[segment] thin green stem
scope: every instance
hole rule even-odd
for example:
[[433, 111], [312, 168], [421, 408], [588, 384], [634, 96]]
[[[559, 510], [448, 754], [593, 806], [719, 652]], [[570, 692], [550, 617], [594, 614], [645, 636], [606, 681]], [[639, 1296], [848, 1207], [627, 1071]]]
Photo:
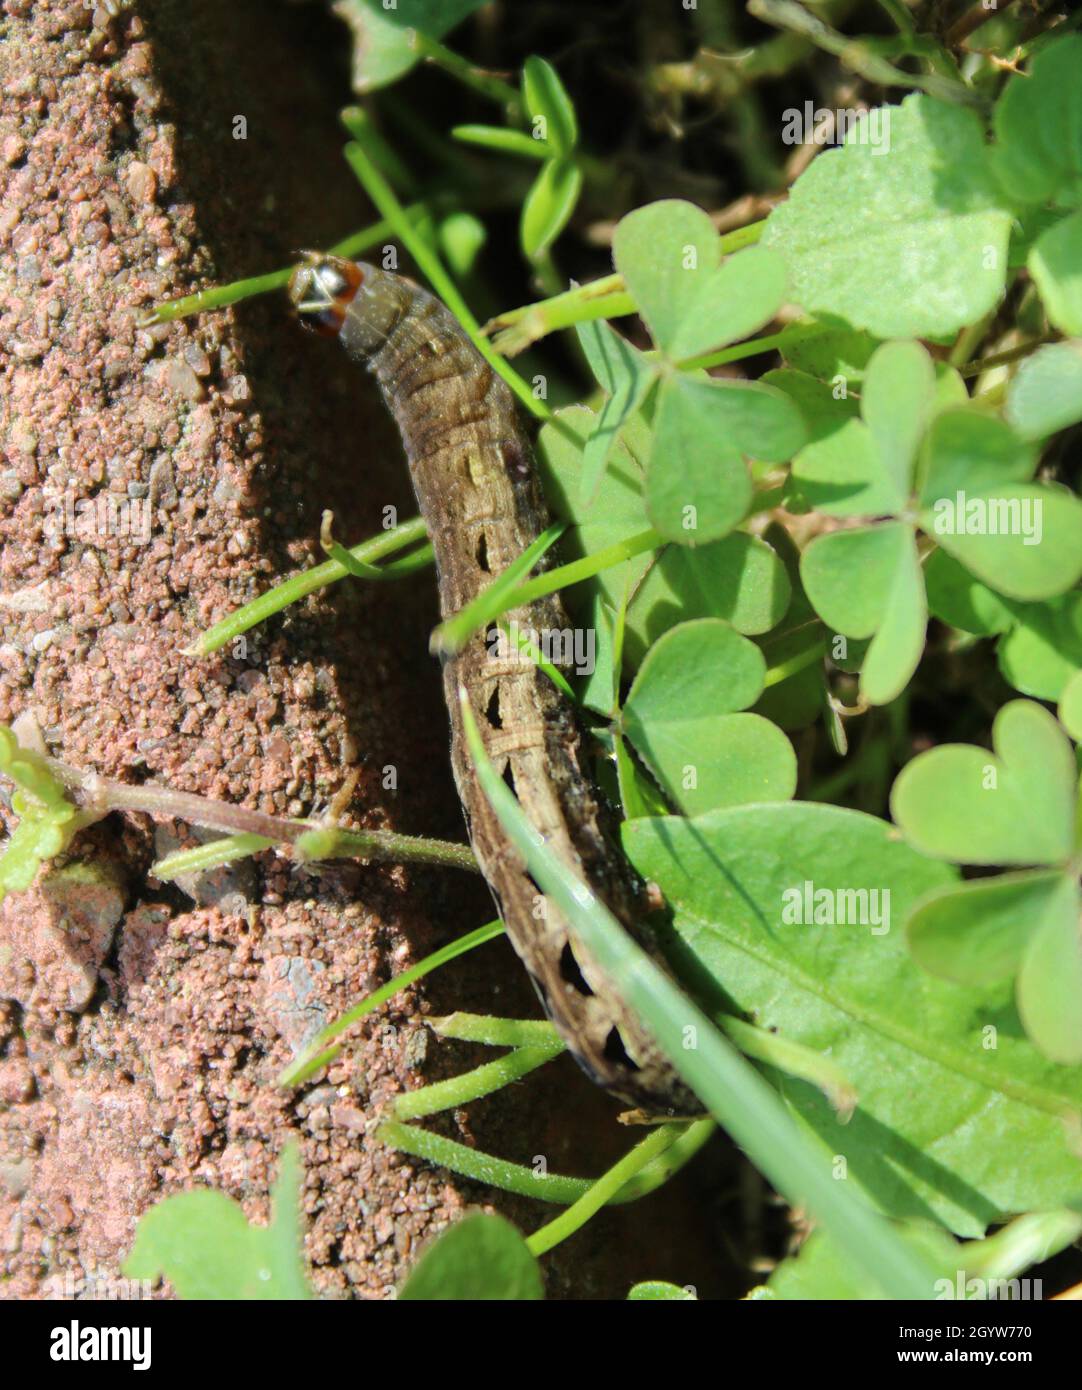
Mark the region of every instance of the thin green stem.
[[393, 1112], [396, 1119], [405, 1121], [456, 1108], [512, 1084], [557, 1057], [563, 1050], [563, 1042], [558, 1040], [554, 1045], [519, 1048], [467, 1072], [398, 1096], [393, 1103]]
[[381, 1123], [375, 1136], [388, 1146], [466, 1177], [487, 1187], [554, 1204], [567, 1205], [579, 1199], [592, 1186], [588, 1179], [553, 1174], [498, 1158], [417, 1126], [391, 1120]]
[[787, 660], [767, 669], [764, 679], [764, 689], [778, 684], [800, 671], [822, 659], [826, 650], [826, 642], [823, 638]]
[[527, 574], [559, 538], [566, 528], [565, 523], [555, 523], [537, 538], [473, 600], [438, 626], [430, 638], [430, 649], [435, 653], [451, 655], [459, 652], [478, 629], [484, 628], [503, 613], [516, 606], [508, 601], [508, 596], [515, 592], [519, 581]]
[[[345, 566], [334, 560], [329, 560], [286, 580], [210, 627], [182, 654], [200, 657], [210, 655], [271, 616], [323, 587], [345, 578], [348, 572]], [[349, 553], [363, 564], [369, 564], [399, 550], [427, 539], [423, 519], [416, 517], [352, 547]], [[428, 564], [431, 559], [431, 547], [423, 543], [416, 552], [381, 569], [383, 578], [397, 577]]]
[[[638, 307], [625, 288], [622, 275], [616, 273], [496, 316], [485, 325], [484, 331], [491, 335], [492, 347], [505, 356], [514, 356], [550, 333], [600, 318], [612, 318], [634, 314]], [[720, 237], [720, 248], [723, 255], [731, 254], [758, 241], [766, 221], [761, 220]]]
[[[147, 316], [146, 324], [172, 322], [192, 315], [226, 307], [248, 298], [286, 288], [295, 266], [291, 265], [275, 271], [210, 288], [157, 305]], [[389, 220], [383, 219], [369, 227], [351, 235], [329, 248], [329, 253], [352, 260], [385, 241], [393, 234]], [[405, 209], [403, 214], [410, 220], [428, 216], [430, 209], [424, 202], [418, 202]]]
[[215, 839], [194, 849], [171, 854], [152, 864], [149, 874], [163, 882], [173, 881], [184, 874], [198, 874], [229, 864], [272, 847], [277, 842], [267, 837], [250, 834], [242, 834]]
[[289, 1087], [298, 1085], [337, 1057], [342, 1049], [335, 1041], [355, 1023], [369, 1014], [410, 984], [464, 954], [503, 934], [503, 922], [495, 921], [478, 928], [430, 954], [371, 993], [321, 1032], [303, 1054], [281, 1072], [277, 1080], [278, 1087]]
[[348, 163], [379, 212], [387, 219], [395, 235], [407, 249], [436, 292], [457, 317], [477, 349], [504, 380], [529, 411], [540, 419], [547, 419], [551, 413], [547, 405], [535, 395], [527, 384], [492, 347], [482, 333], [478, 322], [430, 244], [418, 234], [392, 189], [361, 144], [351, 140], [344, 152]]
[[985, 371], [1001, 366], [1008, 365], [1030, 355], [1050, 340], [1043, 336], [1029, 340], [1010, 349], [968, 362], [958, 367], [959, 373], [963, 378], [968, 379], [981, 375]]
[[828, 327], [818, 324], [795, 324], [773, 334], [748, 340], [717, 351], [681, 361], [676, 364], [682, 371], [706, 369], [749, 358], [770, 351], [784, 352], [788, 347], [821, 336], [831, 331]]
[[686, 1128], [679, 1124], [668, 1124], [656, 1128], [597, 1180], [586, 1193], [564, 1212], [535, 1232], [527, 1240], [528, 1247], [536, 1257], [544, 1254], [575, 1233], [599, 1210], [625, 1188], [629, 1180], [673, 1145]]
[[519, 119], [522, 114], [521, 98], [517, 89], [492, 73], [480, 68], [418, 28], [413, 35], [413, 48], [420, 57], [436, 65], [474, 91], [505, 108], [510, 119]]
[[620, 542], [615, 543], [576, 561], [560, 566], [518, 586], [508, 596], [507, 607], [512, 608], [527, 604], [539, 598], [590, 578], [608, 568], [616, 566], [637, 555], [657, 548], [666, 542], [655, 530], [650, 529]]
[[552, 1024], [546, 1020], [520, 1020], [457, 1011], [441, 1019], [427, 1019], [429, 1026], [441, 1037], [493, 1046], [516, 1047], [561, 1047], [562, 1043]]
[[315, 826], [295, 841], [294, 848], [299, 857], [306, 862], [340, 858], [357, 858], [366, 863], [417, 863], [480, 873], [472, 848], [465, 844], [383, 830], [351, 831], [332, 826]]

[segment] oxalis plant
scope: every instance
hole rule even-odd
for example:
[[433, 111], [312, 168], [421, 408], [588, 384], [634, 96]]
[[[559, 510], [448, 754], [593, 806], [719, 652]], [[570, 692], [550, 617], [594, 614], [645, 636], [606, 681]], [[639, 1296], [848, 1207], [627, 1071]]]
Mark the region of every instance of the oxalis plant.
[[[493, 165], [536, 170], [521, 207], [520, 249], [547, 296], [479, 328], [458, 285], [470, 279], [485, 230], [469, 210], [399, 200], [410, 180], [364, 113], [346, 111], [347, 157], [382, 218], [335, 249], [350, 257], [402, 247], [539, 423], [537, 455], [557, 527], [435, 636], [444, 651], [537, 595], [559, 589], [593, 648], [571, 690], [604, 755], [596, 773], [623, 812], [622, 849], [665, 901], [676, 984], [632, 943], [601, 902], [553, 858], [492, 766], [464, 707], [476, 772], [512, 843], [707, 1109], [705, 1118], [656, 1125], [598, 1180], [542, 1172], [466, 1148], [416, 1122], [522, 1079], [563, 1050], [549, 1023], [459, 1014], [432, 1023], [437, 1033], [503, 1049], [476, 1071], [398, 1097], [378, 1131], [389, 1146], [562, 1210], [525, 1236], [500, 1216], [469, 1215], [427, 1248], [399, 1291], [400, 1298], [541, 1298], [543, 1255], [608, 1203], [640, 1200], [681, 1168], [720, 1125], [815, 1229], [752, 1295], [760, 1298], [981, 1296], [1082, 1236], [1082, 968], [1078, 745], [1082, 735], [1082, 515], [1072, 431], [1082, 418], [1082, 40], [1063, 26], [974, 59], [916, 31], [903, 4], [892, 49], [801, 26], [802, 7], [762, 3], [752, 10], [847, 60], [890, 97], [805, 168], [770, 216], [721, 235], [704, 209], [674, 198], [635, 208], [614, 225], [611, 276], [567, 289], [555, 271], [555, 248], [596, 168], [571, 100], [552, 65], [530, 58], [518, 89], [474, 68], [441, 41], [471, 5], [431, 6], [405, 46], [400, 25], [369, 28], [371, 85], [389, 85], [425, 55], [502, 109], [506, 123], [454, 128], [450, 141]], [[182, 816], [230, 835], [154, 866], [160, 879], [273, 847], [309, 859], [351, 854], [471, 866], [465, 847], [340, 831], [333, 821], [281, 822], [159, 788], [110, 786], [26, 748], [3, 732], [0, 770], [17, 784], [20, 822], [0, 867], [2, 888], [19, 892], [88, 820], [118, 807]], [[168, 1277], [181, 1297], [305, 1298], [298, 1151], [284, 1152], [268, 1227], [254, 1227], [224, 1194], [198, 1190], [163, 1201], [142, 1219], [126, 1270], [134, 1278]], [[206, 656], [319, 586], [345, 578], [381, 583], [430, 563], [423, 524], [413, 520], [346, 550], [326, 521], [326, 564], [294, 577], [201, 635], [191, 653]], [[290, 1064], [279, 1084], [299, 1088], [336, 1056], [350, 1027], [405, 985], [501, 933], [485, 924], [362, 1000]], [[562, 331], [594, 378], [581, 401], [554, 408], [510, 359]], [[971, 702], [973, 742], [917, 748], [919, 702]], [[162, 322], [282, 286], [289, 269], [159, 307]], [[633, 1287], [632, 1299], [690, 1299], [695, 1291], [659, 1283]], [[534, 576], [542, 550], [555, 546], [557, 564]]]

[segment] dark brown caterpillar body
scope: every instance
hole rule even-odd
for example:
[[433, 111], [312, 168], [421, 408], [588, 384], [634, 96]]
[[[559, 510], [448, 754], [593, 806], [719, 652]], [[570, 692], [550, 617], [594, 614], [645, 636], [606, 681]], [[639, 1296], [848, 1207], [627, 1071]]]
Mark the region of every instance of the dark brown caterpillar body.
[[[615, 844], [582, 766], [582, 738], [572, 704], [533, 663], [516, 654], [497, 654], [481, 632], [460, 653], [444, 660], [445, 693], [451, 721], [453, 768], [473, 847], [516, 951], [531, 974], [551, 1019], [588, 1075], [614, 1095], [653, 1114], [695, 1114], [702, 1108], [549, 901], [543, 899], [484, 796], [469, 760], [458, 705], [458, 685], [465, 686], [489, 755], [554, 853], [590, 885], [643, 947], [657, 954], [641, 923], [646, 910], [642, 885]], [[401, 433], [418, 502], [435, 554], [443, 616], [465, 607], [543, 531], [549, 522], [530, 448], [510, 390], [479, 354], [441, 301], [398, 275], [329, 257], [314, 257], [294, 273], [289, 295], [308, 325], [339, 337], [350, 356], [372, 370]], [[536, 632], [568, 629], [564, 607], [555, 594], [507, 616]]]

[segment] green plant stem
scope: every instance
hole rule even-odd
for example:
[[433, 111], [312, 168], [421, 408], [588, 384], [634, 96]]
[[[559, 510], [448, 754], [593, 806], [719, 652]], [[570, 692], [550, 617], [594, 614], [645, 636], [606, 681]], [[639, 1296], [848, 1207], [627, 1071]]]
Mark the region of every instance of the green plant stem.
[[[600, 318], [614, 318], [635, 313], [638, 307], [625, 289], [622, 275], [616, 273], [501, 314], [485, 323], [483, 331], [491, 335], [492, 347], [506, 357], [514, 356], [550, 333]], [[725, 234], [720, 239], [721, 255], [731, 254], [758, 241], [765, 226], [765, 219]]]
[[500, 1159], [417, 1126], [389, 1119], [379, 1126], [375, 1136], [390, 1147], [462, 1175], [487, 1187], [542, 1201], [563, 1205], [574, 1203], [590, 1188], [589, 1180], [544, 1172]]
[[[230, 306], [245, 299], [285, 288], [296, 266], [292, 264], [279, 270], [240, 280], [221, 286], [215, 286], [157, 305], [147, 316], [146, 323], [168, 323], [196, 314]], [[388, 239], [393, 231], [390, 221], [383, 219], [369, 227], [351, 235], [329, 248], [329, 254], [354, 259]], [[405, 209], [404, 216], [411, 220], [428, 216], [431, 208], [419, 201]]]
[[[456, 316], [480, 353], [506, 382], [530, 413], [546, 420], [551, 413], [547, 405], [535, 395], [527, 384], [492, 347], [481, 331], [479, 324], [429, 243], [419, 235], [393, 191], [361, 144], [352, 140], [345, 148], [345, 157], [371, 200], [409, 252], [434, 289]], [[342, 118], [348, 123], [348, 112]]]
[[[588, 1193], [593, 1186], [593, 1180], [548, 1173], [500, 1159], [419, 1127], [390, 1120], [379, 1126], [376, 1137], [389, 1146], [460, 1174], [486, 1186], [554, 1204], [570, 1205]], [[638, 1171], [610, 1201], [608, 1205], [620, 1205], [639, 1200], [667, 1182], [695, 1156], [717, 1129], [712, 1119], [704, 1119], [686, 1126], [673, 1144]]]
[[309, 822], [307, 832], [294, 840], [295, 851], [307, 862], [337, 858], [357, 858], [366, 863], [417, 863], [478, 873], [479, 869], [472, 851], [468, 845], [383, 830], [353, 831], [333, 826], [322, 826], [318, 822]]
[[558, 567], [520, 585], [507, 596], [507, 609], [527, 604], [538, 598], [590, 578], [608, 568], [616, 566], [637, 555], [657, 548], [666, 542], [655, 530], [649, 529], [625, 540], [613, 544], [580, 559]]
[[503, 934], [503, 922], [494, 921], [472, 931], [427, 956], [374, 991], [320, 1032], [304, 1053], [280, 1073], [276, 1084], [282, 1088], [298, 1085], [337, 1057], [342, 1049], [335, 1041], [355, 1023], [369, 1014], [410, 984], [464, 954]]
[[439, 67], [475, 92], [504, 107], [510, 120], [520, 120], [523, 114], [520, 94], [517, 89], [495, 75], [480, 68], [418, 28], [414, 31], [412, 45], [416, 53], [423, 59]]
[[552, 1024], [546, 1020], [520, 1020], [457, 1011], [441, 1019], [429, 1018], [428, 1025], [441, 1037], [493, 1046], [516, 1047], [563, 1047], [562, 1043]]
[[461, 1106], [513, 1083], [557, 1057], [563, 1050], [563, 1042], [558, 1040], [554, 1045], [518, 1048], [498, 1058], [459, 1075], [404, 1093], [396, 1098], [393, 1105], [394, 1118], [407, 1121]]
[[[789, 347], [823, 335], [831, 330], [820, 324], [795, 324], [776, 333], [752, 339], [697, 357], [681, 361], [677, 365], [681, 371], [703, 370], [741, 360], [771, 351], [783, 352]], [[658, 354], [645, 354], [652, 359]]]
[[631, 1178], [671, 1147], [681, 1135], [684, 1127], [676, 1123], [660, 1126], [648, 1135], [595, 1182], [587, 1192], [556, 1218], [540, 1228], [527, 1239], [527, 1246], [536, 1257], [544, 1254], [576, 1232], [599, 1210], [616, 1196]]
[[275, 840], [249, 833], [217, 839], [191, 850], [181, 851], [167, 856], [151, 865], [150, 874], [163, 882], [175, 880], [184, 874], [203, 873], [273, 847]]
[[827, 643], [823, 638], [787, 660], [767, 669], [763, 683], [765, 688], [778, 684], [800, 671], [822, 659], [826, 651]]
[[976, 377], [988, 370], [1001, 366], [1008, 365], [1030, 355], [1050, 340], [1046, 337], [1042, 336], [995, 354], [966, 363], [958, 368], [959, 374], [966, 379]]
[[[329, 560], [285, 581], [232, 613], [205, 631], [190, 648], [184, 650], [183, 655], [203, 657], [211, 654], [276, 613], [325, 586], [345, 578], [348, 572], [345, 566], [334, 560]], [[349, 553], [363, 564], [369, 564], [408, 546], [427, 541], [423, 519], [416, 517], [351, 548]], [[431, 548], [425, 544], [415, 554], [399, 560], [397, 571], [389, 565], [382, 570], [383, 577], [399, 576], [430, 562]]]

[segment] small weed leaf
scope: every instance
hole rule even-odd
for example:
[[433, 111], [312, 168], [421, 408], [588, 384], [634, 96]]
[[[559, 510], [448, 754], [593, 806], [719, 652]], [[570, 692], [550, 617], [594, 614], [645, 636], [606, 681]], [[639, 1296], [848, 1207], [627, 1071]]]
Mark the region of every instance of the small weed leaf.
[[1035, 451], [1002, 421], [965, 409], [948, 411], [938, 416], [928, 432], [923, 451], [920, 524], [926, 533], [987, 584], [1010, 597], [1033, 601], [1061, 594], [1082, 577], [1082, 549], [1077, 542], [1082, 530], [1082, 502], [1061, 487], [1030, 482], [1036, 463]]
[[1078, 932], [1082, 900], [1075, 873], [1034, 871], [975, 881], [934, 894], [915, 909], [906, 926], [913, 957], [929, 973], [964, 984], [981, 985], [1017, 977], [1017, 1008], [1028, 1035], [1049, 1058], [1066, 1064], [1082, 1062], [1082, 941]]
[[805, 440], [804, 421], [789, 395], [764, 384], [702, 379], [675, 372], [664, 379], [659, 388], [652, 447], [647, 471], [646, 504], [652, 523], [665, 538], [687, 546], [699, 545], [721, 538], [744, 520], [752, 497], [752, 485], [744, 459], [746, 455], [768, 462], [786, 462]]
[[904, 503], [912, 487], [914, 458], [933, 411], [936, 386], [935, 367], [927, 351], [915, 342], [898, 341], [885, 344], [877, 350], [868, 364], [863, 385], [861, 415], [874, 442], [880, 465], [887, 480]]
[[[822, 441], [841, 429], [859, 414], [859, 400], [853, 395], [836, 393], [830, 384], [804, 372], [790, 367], [771, 371], [764, 374], [760, 381], [783, 391], [796, 405], [803, 419], [809, 447]], [[806, 447], [802, 453], [809, 453]]]
[[628, 1301], [696, 1301], [695, 1293], [684, 1287], [663, 1281], [644, 1281], [632, 1287], [627, 1295]]
[[1069, 335], [1082, 335], [1082, 211], [1077, 211], [1040, 234], [1029, 253], [1027, 265], [1044, 303], [1049, 319], [1054, 326]]
[[1074, 754], [1058, 723], [1041, 705], [1016, 700], [1000, 709], [993, 726], [994, 756], [976, 747], [949, 744], [920, 755], [901, 772], [892, 790], [891, 811], [909, 841], [924, 852], [963, 863], [1055, 866], [1053, 871], [1012, 874], [973, 882], [932, 895], [913, 912], [907, 927], [915, 959], [932, 974], [978, 985], [1017, 976], [1017, 1009], [1029, 1036], [1048, 1057], [1067, 1064], [1082, 1061], [1082, 903], [1074, 854], [1077, 768]]
[[1037, 213], [1025, 216], [1023, 224], [1038, 227], [1050, 208], [1076, 210], [1041, 229], [1029, 246], [1026, 263], [1053, 325], [1068, 335], [1082, 334], [1082, 213], [1078, 210], [1082, 204], [1082, 98], [1077, 77], [1082, 57], [1082, 38], [1074, 34], [1053, 42], [1033, 59], [1028, 75], [1014, 75], [997, 103], [994, 120], [997, 143], [992, 153], [995, 171], [1009, 198]]
[[660, 639], [672, 626], [674, 619], [722, 618], [745, 636], [771, 632], [787, 612], [792, 590], [784, 565], [770, 545], [743, 532], [735, 532], [719, 541], [695, 550], [673, 545], [664, 548], [647, 572], [633, 599], [631, 620], [625, 634], [625, 654], [634, 668], [641, 662], [648, 645]]
[[707, 214], [693, 204], [679, 200], [661, 200], [633, 211], [620, 220], [613, 235], [613, 260], [662, 354], [674, 363], [746, 338], [773, 318], [785, 295], [785, 267], [781, 256], [753, 246], [722, 261], [719, 235]]
[[1060, 865], [1073, 854], [1076, 774], [1074, 754], [1062, 730], [1050, 712], [1032, 702], [1017, 700], [1002, 707], [993, 724], [994, 753], [968, 745], [946, 745], [918, 755], [901, 772], [892, 789], [891, 811], [908, 841], [925, 854], [959, 863], [978, 865]]
[[1077, 77], [1082, 65], [1082, 37], [1070, 36], [1058, 39], [1034, 57], [1027, 75], [1013, 75], [995, 106], [994, 129], [998, 141], [992, 155], [995, 172], [1009, 196], [1019, 204], [1077, 206], [1082, 203], [1082, 92]]
[[8, 893], [25, 891], [32, 883], [40, 866], [64, 850], [83, 821], [76, 807], [67, 800], [65, 789], [38, 754], [21, 746], [13, 730], [0, 723], [0, 773], [14, 782], [17, 789], [11, 800], [12, 809], [20, 819], [5, 844], [0, 860], [0, 900]]
[[582, 188], [582, 171], [573, 161], [559, 159], [548, 161], [544, 164], [524, 202], [520, 226], [520, 239], [523, 251], [528, 259], [533, 260], [545, 254], [570, 220]]
[[[775, 1077], [786, 1100], [821, 1144], [825, 1163], [844, 1155], [849, 1179], [890, 1216], [926, 1220], [931, 1212], [958, 1234], [976, 1237], [1005, 1214], [1069, 1202], [1078, 1192], [1078, 1163], [1062, 1116], [1082, 1110], [1082, 1071], [1052, 1063], [1021, 1032], [1008, 982], [977, 988], [939, 980], [921, 971], [909, 954], [901, 924], [922, 898], [957, 881], [957, 870], [921, 856], [878, 818], [831, 806], [793, 802], [718, 811], [690, 820], [671, 818], [639, 820], [624, 826], [623, 841], [637, 869], [663, 891], [688, 960], [719, 986], [732, 1007], [761, 1027], [830, 1057], [860, 1095], [858, 1107], [844, 1130], [823, 1094], [805, 1082]], [[1016, 1162], [1020, 1144], [1028, 1155], [1026, 1164]]]
[[929, 609], [934, 616], [958, 630], [980, 636], [995, 636], [1009, 631], [1016, 621], [1016, 609], [976, 578], [944, 550], [936, 548], [926, 560], [923, 569]]
[[603, 320], [578, 324], [578, 337], [594, 376], [607, 395], [592, 433], [586, 439], [582, 460], [579, 499], [584, 510], [593, 500], [620, 430], [643, 402], [656, 377], [656, 370], [635, 347]]
[[862, 668], [861, 693], [873, 704], [887, 703], [903, 690], [918, 665], [924, 644], [927, 616], [925, 595], [918, 553], [912, 529], [901, 522], [888, 522], [876, 527], [830, 533], [813, 541], [802, 554], [800, 573], [810, 601], [829, 628], [858, 639], [872, 637]]
[[1082, 744], [1082, 669], [1074, 673], [1065, 686], [1061, 695], [1058, 714], [1061, 722], [1075, 741]]
[[[867, 365], [859, 419], [828, 418], [820, 396], [813, 441], [794, 458], [792, 474], [804, 500], [825, 514], [842, 517], [895, 516], [898, 520], [862, 530], [829, 533], [810, 542], [802, 557], [801, 574], [811, 602], [826, 624], [854, 639], [874, 638], [862, 671], [861, 692], [867, 700], [878, 704], [895, 697], [908, 684], [922, 653], [928, 600], [912, 528], [917, 525], [983, 583], [1013, 599], [1034, 600], [1060, 595], [1082, 576], [1082, 503], [1064, 488], [1030, 482], [1036, 465], [1036, 451], [1004, 422], [970, 407], [935, 409], [942, 398], [928, 353], [917, 344], [885, 343]], [[1003, 603], [984, 602], [984, 618], [972, 611], [974, 593], [956, 573], [941, 564], [935, 572], [938, 597], [954, 615], [976, 624], [965, 631], [1008, 631], [1015, 619]]]
[[358, 93], [367, 93], [394, 82], [406, 74], [424, 55], [416, 40], [417, 32], [434, 39], [440, 38], [483, 4], [485, 0], [413, 0], [401, 9], [384, 5], [381, 0], [337, 0], [336, 11], [354, 31], [353, 85]]
[[[607, 570], [567, 593], [574, 613], [597, 633], [598, 663], [583, 692], [583, 702], [607, 714], [612, 708], [609, 625], [601, 619], [606, 607], [617, 612], [629, 587], [633, 595], [628, 611], [624, 655], [631, 670], [640, 662], [651, 642], [671, 627], [675, 617], [723, 617], [743, 634], [760, 634], [773, 628], [786, 612], [791, 590], [785, 570], [773, 549], [759, 539], [736, 531], [721, 540], [695, 549], [667, 545], [655, 558], [644, 554]], [[580, 489], [585, 443], [594, 436], [597, 417], [583, 406], [561, 411], [554, 423], [544, 426], [537, 445], [547, 493], [557, 514], [575, 524], [562, 544], [569, 558], [580, 558], [645, 529], [649, 524], [643, 497], [643, 472], [638, 460], [650, 452], [653, 436], [640, 414], [631, 416], [614, 445], [592, 501], [584, 503]]]
[[[721, 261], [720, 238], [707, 215], [690, 203], [670, 199], [645, 206], [623, 217], [614, 234], [614, 261], [670, 370], [663, 370], [656, 410], [653, 446], [648, 462], [647, 507], [653, 524], [665, 538], [689, 546], [718, 540], [742, 521], [752, 496], [744, 456], [775, 462], [787, 461], [805, 439], [802, 418], [789, 399], [773, 388], [757, 383], [712, 380], [671, 371], [671, 365], [744, 338], [774, 317], [784, 298], [785, 272], [780, 256], [755, 246]], [[649, 384], [625, 362], [622, 396], [641, 398]], [[591, 451], [583, 482], [587, 496], [595, 486], [599, 460]], [[626, 408], [613, 406], [612, 415], [626, 416]]]
[[269, 1226], [250, 1226], [240, 1205], [220, 1192], [199, 1188], [162, 1200], [140, 1218], [133, 1247], [123, 1267], [127, 1277], [138, 1279], [168, 1279], [181, 1299], [270, 1301], [307, 1299], [313, 1297], [304, 1276], [301, 1254], [300, 1195], [302, 1177], [297, 1145], [291, 1143], [283, 1150], [278, 1178], [272, 1192], [272, 1214]]
[[572, 153], [578, 141], [578, 128], [574, 107], [566, 89], [553, 66], [542, 57], [533, 55], [527, 58], [523, 68], [522, 85], [523, 98], [528, 117], [534, 122], [543, 121], [544, 138], [558, 156], [567, 157]]
[[1020, 364], [1008, 387], [1006, 417], [1021, 438], [1032, 441], [1040, 440], [1082, 420], [1082, 341], [1047, 344]]
[[1001, 204], [1002, 196], [990, 172], [982, 127], [973, 111], [917, 94], [889, 108], [889, 147], [878, 149], [852, 132], [844, 147], [821, 155], [796, 182], [788, 201], [772, 211], [761, 243], [782, 253], [789, 271], [793, 299], [810, 313], [837, 317], [880, 338], [924, 337], [943, 340], [991, 310], [1003, 296], [1011, 215]]
[[1077, 670], [1082, 669], [1082, 593], [1074, 592], [1039, 604], [1011, 605], [1015, 622], [998, 644], [997, 657], [1000, 673], [1020, 693], [1051, 701], [1058, 699]]
[[398, 1300], [421, 1301], [475, 1301], [541, 1300], [544, 1295], [539, 1265], [520, 1233], [503, 1217], [475, 1212], [454, 1224], [427, 1247], [397, 1293]]
[[649, 650], [623, 708], [625, 732], [674, 803], [689, 814], [747, 802], [783, 800], [792, 796], [796, 785], [796, 758], [789, 740], [773, 723], [755, 714], [736, 713], [754, 703], [762, 692], [766, 665], [759, 648], [718, 619], [703, 619], [676, 625]]

